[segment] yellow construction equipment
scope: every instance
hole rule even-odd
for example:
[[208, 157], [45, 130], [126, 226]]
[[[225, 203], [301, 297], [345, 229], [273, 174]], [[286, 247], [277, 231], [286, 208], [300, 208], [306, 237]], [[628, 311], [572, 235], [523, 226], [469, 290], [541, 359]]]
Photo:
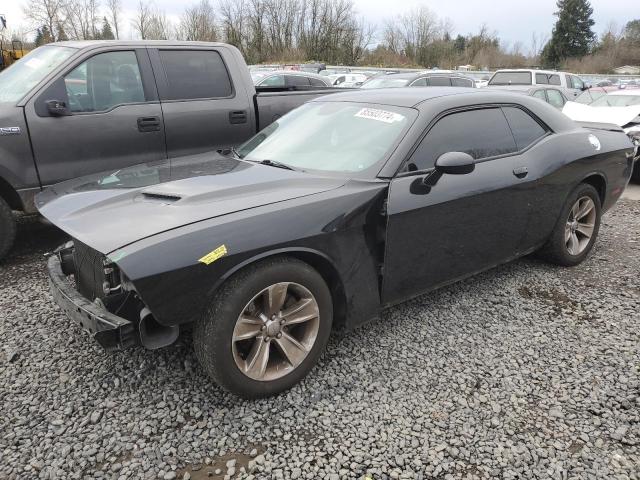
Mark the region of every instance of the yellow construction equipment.
[[22, 42], [18, 40], [6, 41], [0, 39], [0, 70], [7, 67], [17, 60], [21, 58], [26, 55], [28, 51], [24, 49]]

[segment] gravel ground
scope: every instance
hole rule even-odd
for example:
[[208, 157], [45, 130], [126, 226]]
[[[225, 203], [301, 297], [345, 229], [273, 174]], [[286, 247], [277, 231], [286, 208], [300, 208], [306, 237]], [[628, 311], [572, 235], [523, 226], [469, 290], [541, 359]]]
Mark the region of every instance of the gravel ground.
[[15, 255], [0, 268], [0, 478], [192, 478], [364, 478], [547, 478], [640, 479], [640, 202], [625, 200], [605, 217], [597, 247], [586, 263], [574, 269], [553, 268], [534, 259], [524, 259], [388, 310], [381, 321], [340, 337], [334, 336], [321, 363], [303, 383], [279, 397], [255, 402], [241, 401], [209, 383], [197, 365], [188, 337], [172, 348], [150, 353], [139, 348], [107, 355], [53, 305], [45, 281], [43, 253], [63, 240], [59, 231], [25, 220]]

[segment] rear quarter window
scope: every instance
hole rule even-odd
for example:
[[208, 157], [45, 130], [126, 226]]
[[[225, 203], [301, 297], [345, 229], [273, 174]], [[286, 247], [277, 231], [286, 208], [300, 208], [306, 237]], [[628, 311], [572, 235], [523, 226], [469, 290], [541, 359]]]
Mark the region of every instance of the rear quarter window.
[[540, 138], [546, 135], [546, 129], [541, 126], [538, 122], [522, 109], [515, 107], [504, 107], [502, 109], [512, 131], [516, 144], [518, 150], [522, 150], [529, 146]]
[[216, 51], [200, 50], [160, 50], [159, 55], [165, 71], [168, 89], [162, 100], [179, 100], [230, 97], [233, 91], [230, 77], [220, 54]]

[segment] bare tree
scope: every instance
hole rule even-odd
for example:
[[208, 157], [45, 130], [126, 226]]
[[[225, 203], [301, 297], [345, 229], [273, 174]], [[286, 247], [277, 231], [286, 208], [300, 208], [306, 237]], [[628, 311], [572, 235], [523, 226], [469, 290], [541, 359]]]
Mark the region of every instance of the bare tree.
[[173, 37], [173, 27], [171, 23], [168, 19], [164, 11], [158, 10], [152, 10], [146, 35], [146, 39], [159, 40], [167, 40]]
[[107, 0], [108, 17], [113, 28], [115, 38], [119, 40], [119, 26], [121, 19], [120, 11], [122, 7], [121, 0]]
[[30, 0], [23, 9], [25, 17], [33, 22], [34, 26], [38, 28], [46, 26], [51, 36], [52, 41], [56, 41], [56, 28], [58, 24], [64, 20], [64, 4], [63, 0]]
[[151, 28], [151, 21], [153, 14], [153, 12], [149, 4], [148, 4], [143, 0], [139, 0], [136, 15], [132, 21], [132, 26], [134, 30], [138, 33], [142, 40], [145, 40], [149, 38], [149, 32]]
[[217, 38], [217, 33], [215, 12], [208, 0], [201, 0], [199, 4], [186, 8], [181, 17], [178, 29], [179, 35], [182, 39], [192, 41], [215, 41]]
[[81, 40], [94, 39], [99, 37], [99, 25], [100, 19], [99, 10], [100, 6], [98, 0], [68, 0], [64, 6], [64, 10], [66, 19], [65, 24], [65, 30], [70, 39]]

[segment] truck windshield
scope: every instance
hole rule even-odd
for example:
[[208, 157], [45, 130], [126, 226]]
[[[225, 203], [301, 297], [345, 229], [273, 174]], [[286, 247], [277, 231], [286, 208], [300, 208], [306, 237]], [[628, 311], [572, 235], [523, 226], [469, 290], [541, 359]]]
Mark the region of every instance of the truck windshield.
[[73, 48], [54, 46], [44, 46], [34, 50], [18, 61], [0, 73], [0, 102], [16, 102], [21, 99], [50, 72], [58, 66], [77, 50]]
[[524, 72], [512, 71], [510, 72], [496, 72], [487, 84], [491, 85], [532, 85], [532, 76], [530, 72]]
[[286, 165], [295, 169], [337, 172], [361, 172], [383, 161], [402, 138], [407, 129], [417, 116], [416, 110], [409, 108], [381, 105], [371, 105], [342, 102], [311, 102], [300, 107], [281, 118], [260, 132], [240, 147], [237, 152], [240, 157], [252, 161], [260, 162], [271, 161]]

